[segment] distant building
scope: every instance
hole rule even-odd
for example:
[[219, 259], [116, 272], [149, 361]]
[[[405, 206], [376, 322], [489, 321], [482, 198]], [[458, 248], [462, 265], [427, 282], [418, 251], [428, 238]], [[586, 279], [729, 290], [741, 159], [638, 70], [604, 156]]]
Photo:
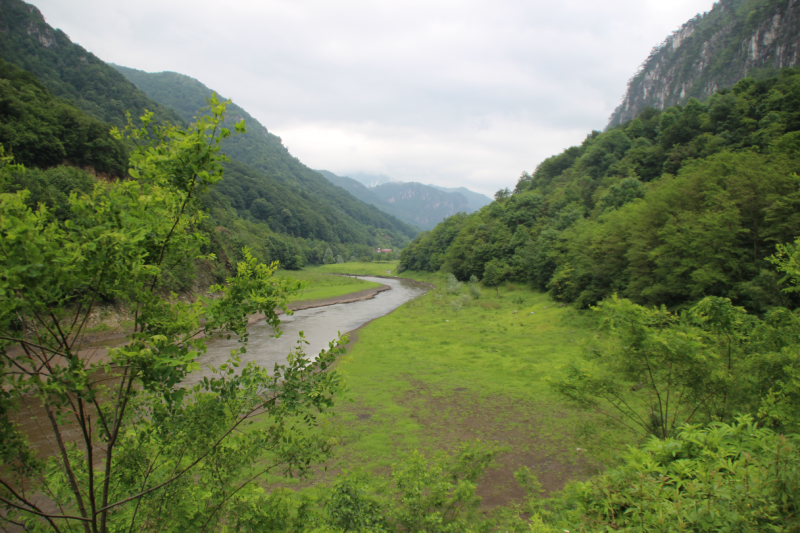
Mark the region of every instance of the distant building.
[[376, 253], [384, 253], [391, 252], [394, 250], [392, 249], [385, 249], [377, 248], [376, 251]]

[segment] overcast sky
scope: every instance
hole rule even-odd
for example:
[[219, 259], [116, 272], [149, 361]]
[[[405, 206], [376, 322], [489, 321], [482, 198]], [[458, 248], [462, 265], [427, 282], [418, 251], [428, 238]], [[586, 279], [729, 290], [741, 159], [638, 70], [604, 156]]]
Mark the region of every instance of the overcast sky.
[[193, 77], [245, 108], [272, 132], [306, 165], [344, 175], [354, 172], [385, 174], [399, 180], [467, 187], [490, 195], [499, 188], [513, 186], [522, 170], [532, 171], [541, 160], [579, 142], [593, 129], [602, 129], [625, 92], [627, 80], [656, 44], [694, 15], [711, 9], [713, 0], [422, 0], [225, 0], [32, 0], [50, 24], [105, 61], [151, 72], [176, 71]]

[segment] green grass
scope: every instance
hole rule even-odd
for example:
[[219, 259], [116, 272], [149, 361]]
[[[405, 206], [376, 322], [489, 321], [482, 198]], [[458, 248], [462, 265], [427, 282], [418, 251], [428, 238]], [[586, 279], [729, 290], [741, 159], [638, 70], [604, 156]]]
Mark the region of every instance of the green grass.
[[381, 284], [358, 279], [334, 275], [323, 267], [309, 267], [298, 271], [279, 271], [278, 275], [309, 282], [308, 287], [289, 301], [293, 302], [315, 300], [341, 296], [380, 286]]
[[[413, 449], [429, 452], [451, 449], [467, 439], [494, 442], [502, 450], [495, 473], [483, 497], [505, 503], [521, 496], [512, 474], [522, 466], [532, 467], [548, 490], [560, 489], [569, 479], [585, 478], [614, 461], [634, 437], [607, 426], [603, 421], [565, 405], [548, 386], [547, 378], [580, 352], [584, 343], [594, 335], [594, 319], [591, 314], [552, 302], [546, 295], [510, 285], [500, 289], [501, 299], [496, 298], [494, 289], [484, 289], [481, 299], [469, 301], [457, 315], [449, 305], [454, 296], [444, 292], [442, 275], [405, 271], [401, 276], [436, 282], [439, 288], [358, 330], [356, 339], [337, 368], [346, 378], [348, 389], [325, 424], [325, 431], [338, 440], [335, 454], [314, 482], [328, 482], [341, 470], [363, 469], [379, 474], [388, 473], [392, 465]], [[345, 268], [350, 265], [329, 265], [323, 268]]]
[[[361, 275], [378, 275], [385, 276], [390, 275], [395, 276], [399, 261], [389, 261], [385, 262], [371, 262], [367, 263], [357, 262], [323, 265], [317, 267], [313, 267], [315, 271], [331, 273], [341, 273]], [[392, 274], [387, 274], [388, 270]]]

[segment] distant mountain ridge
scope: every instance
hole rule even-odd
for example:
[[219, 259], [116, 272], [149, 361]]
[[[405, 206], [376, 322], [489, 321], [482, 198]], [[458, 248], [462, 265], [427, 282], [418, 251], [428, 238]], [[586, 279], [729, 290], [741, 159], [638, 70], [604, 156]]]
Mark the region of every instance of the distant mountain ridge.
[[[271, 133], [253, 117], [238, 105], [231, 103], [227, 109], [227, 122], [232, 123], [243, 119], [248, 130], [247, 134], [234, 136], [223, 142], [223, 151], [235, 159], [226, 169], [226, 177], [218, 186], [219, 191], [231, 198], [232, 205], [244, 216], [249, 215], [266, 222], [276, 231], [306, 238], [320, 238], [327, 241], [356, 242], [378, 242], [388, 231], [395, 246], [417, 233], [416, 229], [393, 216], [343, 191], [303, 164], [289, 153], [279, 137]], [[196, 79], [176, 72], [150, 73], [117, 65], [112, 66], [150, 97], [168, 108], [177, 111], [184, 120], [191, 121], [214, 91]]]
[[335, 184], [345, 189], [359, 199], [422, 229], [431, 229], [444, 219], [458, 212], [471, 213], [490, 203], [490, 198], [465, 188], [448, 188], [422, 184], [417, 182], [405, 182], [393, 181], [387, 176], [362, 173], [354, 173], [358, 178], [339, 176], [329, 171], [319, 170], [318, 172]]
[[800, 54], [800, 4], [794, 0], [721, 0], [708, 12], [692, 19], [654, 48], [650, 55], [631, 79], [622, 102], [610, 117], [608, 128], [632, 120], [647, 106], [662, 110], [677, 104], [684, 104], [693, 97], [703, 101], [720, 89], [731, 87], [745, 77], [768, 77], [775, 74], [778, 69], [797, 65]]
[[475, 192], [465, 187], [451, 188], [443, 187], [431, 184], [428, 184], [428, 186], [436, 188], [442, 191], [457, 193], [461, 194], [467, 198], [471, 210], [475, 211], [486, 205], [490, 204], [494, 200], [483, 194]]

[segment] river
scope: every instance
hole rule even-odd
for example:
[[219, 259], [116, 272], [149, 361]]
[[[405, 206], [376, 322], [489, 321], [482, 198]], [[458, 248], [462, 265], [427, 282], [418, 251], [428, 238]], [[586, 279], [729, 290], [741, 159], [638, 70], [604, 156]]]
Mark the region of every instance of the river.
[[[293, 315], [281, 317], [282, 336], [275, 339], [273, 329], [262, 321], [248, 327], [249, 338], [247, 352], [241, 356], [242, 364], [253, 361], [272, 370], [276, 363], [285, 364], [288, 353], [295, 347], [301, 330], [309, 344], [304, 346], [307, 356], [315, 356], [341, 333], [349, 332], [372, 320], [388, 314], [404, 303], [427, 292], [429, 288], [424, 284], [410, 280], [357, 276], [361, 279], [389, 285], [392, 289], [381, 292], [371, 299], [350, 303], [337, 304], [295, 311]], [[230, 358], [231, 351], [240, 345], [233, 337], [231, 340], [217, 339], [207, 340], [208, 352], [197, 361], [203, 366], [201, 370], [192, 374], [189, 378], [190, 383], [199, 381], [205, 376], [212, 377], [211, 367], [217, 367]]]
[[[285, 363], [289, 352], [297, 343], [299, 332], [303, 331], [308, 344], [305, 349], [307, 355], [314, 356], [327, 347], [329, 342], [337, 337], [339, 332], [349, 332], [372, 320], [388, 314], [404, 303], [427, 292], [429, 288], [425, 284], [408, 280], [357, 276], [362, 279], [388, 285], [392, 288], [379, 293], [371, 299], [349, 303], [335, 304], [295, 311], [293, 315], [281, 317], [282, 336], [275, 339], [273, 330], [263, 320], [248, 327], [249, 341], [246, 354], [241, 355], [242, 363], [254, 361], [271, 370], [275, 363]], [[38, 399], [26, 398], [25, 405], [15, 420], [28, 436], [31, 446], [44, 456], [51, 455], [56, 452], [55, 444], [50, 440], [51, 433], [44, 410], [39, 405]], [[238, 340], [207, 339], [208, 352], [197, 360], [202, 366], [201, 370], [192, 373], [183, 384], [189, 386], [212, 374], [210, 367], [220, 365], [230, 358], [231, 349], [239, 346]], [[75, 427], [67, 427], [64, 432], [67, 440], [78, 440], [80, 435]]]

